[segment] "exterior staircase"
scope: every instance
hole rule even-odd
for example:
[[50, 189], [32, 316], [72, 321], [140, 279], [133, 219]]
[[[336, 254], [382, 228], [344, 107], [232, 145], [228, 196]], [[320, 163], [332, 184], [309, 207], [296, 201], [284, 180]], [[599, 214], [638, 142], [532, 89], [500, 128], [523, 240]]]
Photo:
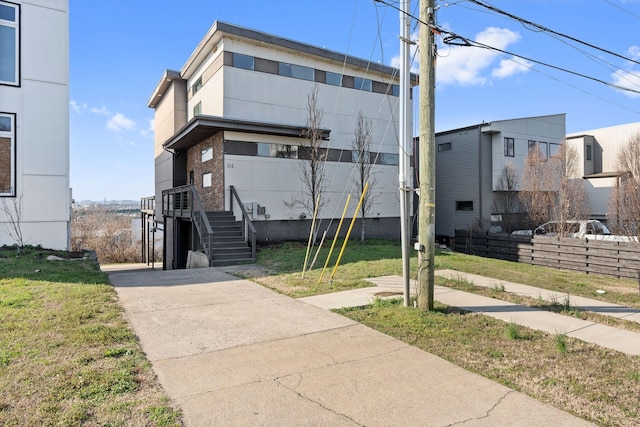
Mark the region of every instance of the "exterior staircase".
[[246, 262], [251, 262], [255, 261], [250, 244], [245, 239], [242, 221], [236, 221], [234, 215], [231, 211], [219, 211], [215, 212], [207, 212], [206, 214], [212, 230], [211, 247], [211, 251], [208, 250], [209, 234], [204, 226], [201, 226], [199, 216], [193, 219], [198, 222], [198, 229], [203, 230], [204, 235], [202, 238], [205, 253], [210, 253], [210, 266], [215, 266], [228, 265]]

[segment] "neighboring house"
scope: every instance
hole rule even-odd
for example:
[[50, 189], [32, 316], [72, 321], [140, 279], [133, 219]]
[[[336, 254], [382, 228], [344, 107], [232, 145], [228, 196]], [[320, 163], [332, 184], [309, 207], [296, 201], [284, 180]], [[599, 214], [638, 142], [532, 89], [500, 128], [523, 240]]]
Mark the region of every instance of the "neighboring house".
[[[242, 221], [241, 204], [256, 231], [257, 241], [304, 240], [308, 238], [313, 213], [296, 202], [306, 194], [299, 170], [305, 151], [302, 147], [306, 132], [308, 96], [316, 87], [319, 107], [323, 112], [321, 132], [327, 186], [319, 216], [323, 221], [322, 230], [331, 224], [330, 238], [333, 234], [349, 193], [354, 194], [355, 165], [352, 147], [357, 114], [361, 112], [373, 124], [372, 153], [376, 185], [371, 190], [375, 200], [367, 230], [367, 237], [400, 237], [398, 190], [398, 78], [396, 69], [310, 45], [218, 21], [214, 23], [180, 71], [166, 70], [147, 104], [155, 110], [155, 153], [156, 217], [164, 230], [164, 268], [185, 268], [188, 250], [198, 250], [209, 254], [209, 265], [248, 257], [240, 242], [224, 245], [224, 239], [233, 234], [231, 220]], [[244, 239], [255, 249], [249, 237], [251, 226], [243, 225]], [[346, 217], [354, 216], [357, 198], [353, 198]], [[199, 212], [197, 198], [201, 201], [207, 220]], [[226, 217], [221, 225], [215, 215]], [[205, 221], [212, 223], [211, 234]], [[233, 216], [222, 213], [233, 209]]]
[[[69, 49], [68, 0], [63, 0], [0, 1], [0, 245], [10, 245], [18, 243], [6, 230], [14, 225], [19, 226], [24, 243], [55, 249], [69, 249], [71, 198], [69, 183]], [[13, 214], [13, 221], [6, 216], [5, 207]]]
[[640, 134], [640, 122], [579, 132], [567, 135], [567, 143], [576, 148], [583, 166], [581, 174], [585, 181], [591, 209], [591, 218], [606, 222], [609, 209], [611, 191], [619, 185], [621, 179], [627, 171], [619, 171], [617, 167], [618, 150], [625, 145], [633, 137]]
[[565, 114], [550, 115], [489, 122], [463, 128], [436, 133], [435, 137], [436, 149], [436, 235], [439, 240], [447, 240], [454, 237], [456, 229], [466, 229], [482, 225], [486, 230], [489, 224], [500, 224], [502, 212], [495, 212], [496, 184], [504, 166], [509, 163], [513, 165], [518, 175], [522, 173], [527, 155], [533, 147], [537, 147], [544, 156], [553, 156], [563, 143], [566, 134]]

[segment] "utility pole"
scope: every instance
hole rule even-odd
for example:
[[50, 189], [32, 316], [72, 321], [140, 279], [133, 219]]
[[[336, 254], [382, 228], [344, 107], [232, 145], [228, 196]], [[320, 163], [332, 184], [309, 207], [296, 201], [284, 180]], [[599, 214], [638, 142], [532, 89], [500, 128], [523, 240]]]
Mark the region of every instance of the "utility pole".
[[410, 108], [410, 69], [409, 65], [410, 49], [410, 22], [409, 18], [410, 0], [401, 0], [400, 21], [400, 81], [399, 104], [399, 180], [400, 202], [401, 236], [404, 294], [404, 305], [409, 307], [410, 299], [410, 260], [409, 245], [410, 239], [409, 205], [410, 189], [407, 185], [408, 180], [410, 136], [408, 122]]
[[421, 23], [419, 32], [420, 48], [420, 62], [419, 83], [420, 103], [419, 118], [420, 122], [419, 145], [419, 175], [420, 179], [419, 208], [419, 220], [418, 283], [417, 306], [423, 310], [432, 310], [434, 299], [434, 265], [435, 243], [435, 109], [435, 84], [436, 48], [434, 39], [435, 15], [434, 0], [420, 0], [420, 17]]

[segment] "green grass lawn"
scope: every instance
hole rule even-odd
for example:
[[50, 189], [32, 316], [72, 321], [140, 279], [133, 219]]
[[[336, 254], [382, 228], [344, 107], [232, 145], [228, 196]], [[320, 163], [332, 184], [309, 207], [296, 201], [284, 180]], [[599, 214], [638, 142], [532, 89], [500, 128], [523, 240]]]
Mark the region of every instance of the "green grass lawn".
[[[95, 263], [81, 259], [49, 261], [45, 258], [53, 252], [35, 248], [24, 248], [18, 256], [15, 248], [0, 248], [0, 425], [15, 426], [40, 425], [82, 425], [119, 426], [139, 425], [166, 426], [180, 425], [180, 414], [167, 400], [134, 335], [127, 324], [113, 288]], [[69, 253], [57, 252], [65, 258]]]
[[[556, 334], [548, 334], [473, 313], [468, 313], [436, 303], [435, 310], [430, 312], [403, 307], [399, 299], [390, 301], [378, 300], [366, 308], [345, 309], [338, 312], [357, 321], [450, 361], [460, 366], [600, 425], [633, 426], [640, 424], [640, 357], [627, 355], [568, 337], [560, 331]], [[355, 241], [349, 243], [333, 280], [328, 280], [338, 253], [333, 255], [323, 279], [319, 281], [328, 252], [326, 248], [322, 249], [313, 268], [301, 278], [306, 249], [305, 244], [293, 243], [263, 247], [258, 254], [259, 271], [248, 277], [279, 292], [296, 297], [333, 292], [371, 285], [364, 278], [389, 275], [402, 275], [401, 249], [398, 242], [372, 240], [363, 245]], [[472, 256], [440, 250], [435, 257], [435, 269], [451, 269], [588, 297], [593, 297], [612, 302], [640, 308], [640, 295], [637, 281], [622, 280]], [[606, 320], [584, 312], [578, 313], [560, 304], [543, 304], [539, 301], [512, 296], [498, 289], [486, 289], [437, 277], [435, 283], [519, 303], [598, 321]], [[411, 271], [416, 271], [416, 258], [412, 256]], [[613, 326], [624, 327], [621, 321], [611, 320]], [[607, 290], [603, 296], [595, 292], [599, 289]]]

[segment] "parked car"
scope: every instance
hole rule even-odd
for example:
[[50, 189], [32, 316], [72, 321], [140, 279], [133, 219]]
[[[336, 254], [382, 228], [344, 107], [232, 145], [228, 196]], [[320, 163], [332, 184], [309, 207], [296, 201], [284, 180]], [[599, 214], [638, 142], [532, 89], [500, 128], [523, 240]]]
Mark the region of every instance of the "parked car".
[[[565, 234], [568, 237], [579, 238], [583, 238], [595, 236], [605, 236], [611, 234], [606, 225], [597, 220], [569, 220], [564, 222]], [[517, 235], [538, 235], [555, 236], [560, 234], [562, 222], [558, 221], [549, 221], [539, 226], [532, 230], [517, 230], [511, 233]]]

